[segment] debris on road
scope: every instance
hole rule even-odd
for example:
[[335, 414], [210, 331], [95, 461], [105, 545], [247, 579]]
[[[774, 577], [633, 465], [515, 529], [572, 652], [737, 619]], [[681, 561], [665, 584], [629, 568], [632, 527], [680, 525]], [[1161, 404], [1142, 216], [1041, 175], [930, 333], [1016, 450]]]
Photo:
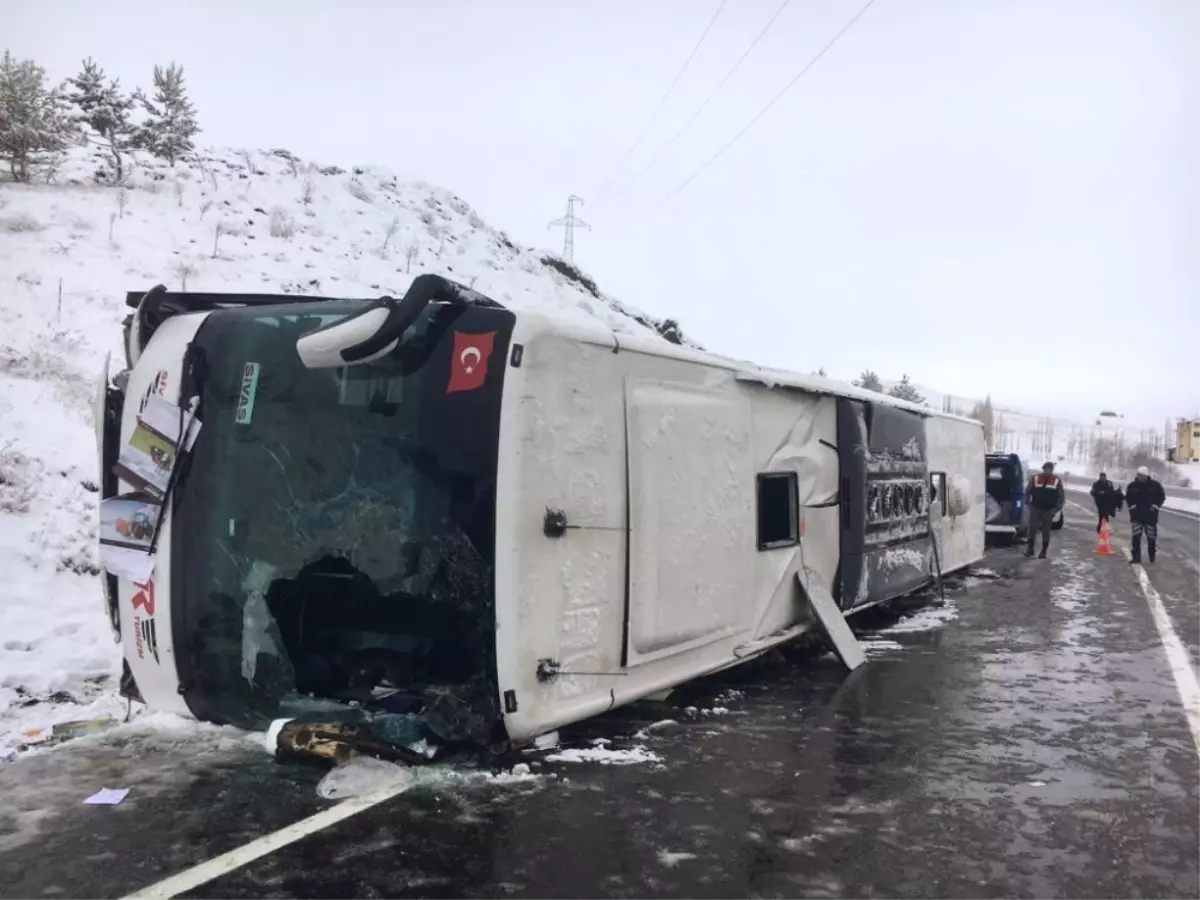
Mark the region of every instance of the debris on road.
[[387, 762], [401, 762], [411, 765], [429, 762], [439, 756], [436, 738], [420, 717], [400, 714], [386, 714], [368, 718], [358, 710], [341, 721], [329, 718], [319, 721], [285, 720], [275, 722], [268, 733], [267, 749], [280, 760], [301, 760], [332, 765], [346, 764], [355, 754], [374, 757]]
[[50, 726], [38, 726], [24, 730], [19, 734], [16, 746], [0, 746], [0, 760], [12, 759], [21, 753], [40, 746], [54, 746], [73, 739], [103, 732], [114, 726], [117, 722], [110, 717], [98, 718], [57, 723]]
[[107, 805], [114, 806], [119, 804], [130, 794], [130, 789], [126, 788], [118, 789], [103, 788], [94, 794], [85, 799], [83, 802], [88, 805]]

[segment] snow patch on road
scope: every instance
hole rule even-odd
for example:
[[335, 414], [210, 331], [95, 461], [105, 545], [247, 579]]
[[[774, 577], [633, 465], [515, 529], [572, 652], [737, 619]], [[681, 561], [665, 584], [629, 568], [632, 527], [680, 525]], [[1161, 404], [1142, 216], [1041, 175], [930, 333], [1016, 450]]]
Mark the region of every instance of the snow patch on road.
[[878, 638], [866, 637], [859, 640], [860, 647], [868, 657], [880, 655], [896, 650], [903, 650], [903, 645], [895, 641]]
[[921, 609], [912, 615], [903, 618], [877, 633], [883, 635], [888, 635], [935, 630], [954, 620], [958, 617], [958, 610], [951, 603], [944, 606], [929, 606]]
[[680, 862], [698, 859], [697, 855], [689, 852], [676, 852], [664, 850], [659, 850], [657, 856], [659, 863], [665, 867], [672, 868], [678, 866]]
[[604, 765], [629, 765], [661, 762], [661, 757], [642, 746], [636, 746], [625, 749], [611, 749], [602, 746], [589, 748], [571, 748], [562, 750], [545, 757], [546, 761], [553, 762], [580, 763], [596, 763]]
[[1051, 602], [1058, 608], [1067, 612], [1076, 612], [1086, 607], [1097, 594], [1089, 585], [1089, 578], [1094, 574], [1091, 566], [1064, 549], [1063, 555], [1054, 560], [1053, 565], [1064, 570], [1065, 578], [1054, 585], [1050, 591]]
[[709, 708], [701, 708], [690, 706], [684, 710], [687, 715], [692, 718], [721, 716], [729, 714], [730, 710], [726, 707], [722, 706], [716, 706]]
[[435, 789], [490, 784], [503, 785], [541, 781], [541, 777], [531, 773], [528, 766], [520, 764], [510, 772], [495, 773], [484, 770], [468, 770], [436, 765], [412, 768], [365, 756], [357, 756], [330, 771], [317, 786], [317, 795], [326, 800], [344, 800], [399, 788], [402, 792], [421, 787]]
[[636, 740], [644, 740], [654, 734], [674, 729], [678, 729], [682, 727], [678, 721], [673, 719], [664, 719], [653, 723], [634, 733], [633, 738]]
[[896, 635], [926, 632], [935, 630], [958, 618], [958, 610], [952, 603], [941, 605], [933, 605], [922, 607], [910, 615], [903, 616], [892, 624], [875, 632], [858, 636], [859, 644], [865, 655], [869, 657], [882, 656], [905, 648], [904, 644], [892, 639]]

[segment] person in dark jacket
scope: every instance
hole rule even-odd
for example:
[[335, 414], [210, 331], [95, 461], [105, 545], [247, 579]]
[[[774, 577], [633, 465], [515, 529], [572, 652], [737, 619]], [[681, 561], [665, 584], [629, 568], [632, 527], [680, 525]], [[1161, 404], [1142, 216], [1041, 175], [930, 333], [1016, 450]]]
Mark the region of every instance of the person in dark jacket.
[[1098, 480], [1094, 482], [1090, 492], [1096, 507], [1098, 518], [1096, 529], [1098, 534], [1103, 523], [1114, 516], [1119, 506], [1119, 489], [1107, 478], [1105, 473], [1101, 472]]
[[1053, 473], [1054, 466], [1052, 462], [1045, 462], [1042, 468], [1042, 472], [1032, 477], [1027, 488], [1025, 500], [1029, 511], [1029, 520], [1026, 557], [1032, 557], [1036, 536], [1040, 529], [1042, 536], [1042, 545], [1039, 558], [1046, 558], [1051, 535], [1052, 522], [1057, 512], [1063, 509], [1065, 502], [1065, 490], [1062, 480]]
[[1149, 563], [1153, 563], [1156, 557], [1157, 527], [1160, 509], [1165, 503], [1165, 491], [1159, 482], [1150, 477], [1147, 467], [1143, 466], [1138, 468], [1135, 480], [1129, 484], [1125, 492], [1125, 501], [1128, 508], [1132, 531], [1132, 554], [1131, 563], [1140, 565], [1142, 536], [1146, 537]]

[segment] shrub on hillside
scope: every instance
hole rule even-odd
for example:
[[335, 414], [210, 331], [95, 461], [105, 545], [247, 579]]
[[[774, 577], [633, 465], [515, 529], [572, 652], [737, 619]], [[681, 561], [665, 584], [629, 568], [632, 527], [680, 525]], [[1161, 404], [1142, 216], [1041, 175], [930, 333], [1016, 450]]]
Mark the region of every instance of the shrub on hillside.
[[0, 219], [0, 230], [7, 232], [14, 233], [35, 232], [43, 230], [44, 226], [37, 220], [28, 214], [23, 213]]
[[295, 235], [295, 223], [290, 213], [281, 206], [273, 206], [269, 214], [269, 231], [272, 237], [290, 239]]
[[581, 272], [571, 263], [558, 257], [548, 256], [543, 256], [541, 260], [543, 264], [559, 273], [570, 281], [578, 285], [597, 299], [601, 298], [598, 288], [593, 280]]
[[15, 449], [14, 442], [11, 441], [0, 447], [0, 511], [11, 513], [23, 513], [28, 511], [34, 495], [33, 485], [35, 480], [31, 462], [26, 456]]
[[366, 186], [357, 180], [351, 180], [347, 186], [348, 192], [354, 197], [362, 202], [371, 203], [373, 198], [372, 194]]

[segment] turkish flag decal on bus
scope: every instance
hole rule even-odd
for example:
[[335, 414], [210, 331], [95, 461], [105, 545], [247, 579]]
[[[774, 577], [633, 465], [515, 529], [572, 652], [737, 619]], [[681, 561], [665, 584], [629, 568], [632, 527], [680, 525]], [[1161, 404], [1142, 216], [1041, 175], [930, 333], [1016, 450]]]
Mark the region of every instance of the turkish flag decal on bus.
[[496, 331], [478, 334], [454, 331], [452, 355], [450, 363], [450, 375], [446, 393], [475, 390], [483, 385], [487, 376], [488, 361], [493, 350]]

